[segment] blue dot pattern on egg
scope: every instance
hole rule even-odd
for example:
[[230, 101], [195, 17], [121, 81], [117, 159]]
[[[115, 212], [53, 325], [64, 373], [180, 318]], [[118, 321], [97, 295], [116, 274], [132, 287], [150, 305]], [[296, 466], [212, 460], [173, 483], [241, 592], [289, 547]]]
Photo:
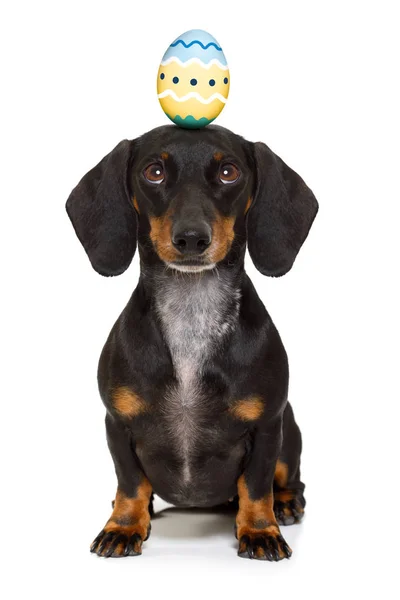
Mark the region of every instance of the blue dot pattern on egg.
[[208, 33], [202, 30], [191, 30], [179, 36], [169, 47], [163, 57], [158, 73], [157, 86], [159, 101], [164, 111], [171, 120], [182, 127], [193, 128], [203, 127], [215, 119], [225, 106], [229, 91], [229, 72], [226, 59], [222, 50], [217, 41]]

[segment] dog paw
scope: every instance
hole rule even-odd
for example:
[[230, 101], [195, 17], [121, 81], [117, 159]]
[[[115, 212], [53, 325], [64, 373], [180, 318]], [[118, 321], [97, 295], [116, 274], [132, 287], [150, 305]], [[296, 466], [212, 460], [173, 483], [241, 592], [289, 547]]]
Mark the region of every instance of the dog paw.
[[279, 527], [272, 525], [263, 530], [250, 530], [243, 532], [239, 539], [239, 548], [238, 553], [239, 557], [262, 560], [273, 561], [278, 561], [286, 558], [290, 558], [292, 551], [280, 533]]
[[274, 503], [274, 511], [276, 519], [279, 525], [291, 525], [295, 523], [299, 523], [302, 519], [304, 515], [304, 508], [300, 498], [299, 498], [289, 491], [275, 492]]
[[139, 533], [133, 529], [125, 527], [115, 528], [107, 531], [106, 528], [102, 530], [92, 543], [89, 551], [105, 558], [114, 557], [136, 556], [141, 554], [143, 541], [147, 540], [150, 534], [151, 527], [149, 526], [146, 537], [143, 539]]

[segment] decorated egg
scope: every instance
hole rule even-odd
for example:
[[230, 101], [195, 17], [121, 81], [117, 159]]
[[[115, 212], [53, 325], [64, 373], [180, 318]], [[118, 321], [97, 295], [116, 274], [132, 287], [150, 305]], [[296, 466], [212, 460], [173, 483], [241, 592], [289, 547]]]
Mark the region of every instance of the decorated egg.
[[157, 89], [159, 101], [164, 112], [174, 123], [181, 127], [195, 129], [204, 127], [213, 121], [220, 113], [224, 107], [229, 93], [230, 79], [227, 63], [222, 49], [214, 37], [202, 30], [191, 30], [181, 35], [171, 43], [164, 55], [158, 72]]

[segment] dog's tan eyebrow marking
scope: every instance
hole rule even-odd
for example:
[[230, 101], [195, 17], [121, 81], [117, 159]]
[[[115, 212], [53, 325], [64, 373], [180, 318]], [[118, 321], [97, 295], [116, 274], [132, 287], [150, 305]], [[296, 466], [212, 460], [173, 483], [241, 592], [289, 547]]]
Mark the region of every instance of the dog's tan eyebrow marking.
[[140, 212], [136, 196], [133, 196], [133, 205], [136, 210], [139, 215], [140, 213]]
[[223, 153], [221, 152], [215, 152], [213, 156], [216, 161], [221, 161], [223, 157]]
[[119, 414], [126, 417], [133, 418], [147, 411], [148, 407], [147, 403], [127, 386], [123, 386], [115, 389], [112, 393], [112, 398], [114, 407]]
[[254, 421], [260, 418], [263, 412], [264, 408], [264, 403], [261, 397], [257, 396], [250, 396], [236, 401], [232, 407], [229, 408], [230, 412], [234, 417], [244, 421]]
[[163, 152], [161, 153], [161, 157], [163, 160], [167, 160], [169, 157], [169, 153], [165, 152]]
[[251, 196], [250, 195], [247, 201], [244, 214], [248, 214], [247, 213], [252, 203], [252, 199], [253, 200]]

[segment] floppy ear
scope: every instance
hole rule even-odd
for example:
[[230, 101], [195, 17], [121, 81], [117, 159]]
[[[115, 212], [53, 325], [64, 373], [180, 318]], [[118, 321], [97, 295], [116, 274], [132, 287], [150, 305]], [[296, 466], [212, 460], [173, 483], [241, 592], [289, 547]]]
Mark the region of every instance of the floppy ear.
[[137, 229], [137, 220], [128, 189], [128, 168], [130, 163], [132, 142], [125, 140], [119, 143], [99, 164], [86, 174], [71, 193], [66, 204], [66, 209], [75, 231], [87, 254], [94, 269], [102, 275], [107, 276], [119, 275], [127, 269], [134, 255], [136, 249]]
[[272, 276], [281, 276], [288, 272], [292, 266], [297, 254], [306, 238], [318, 210], [318, 204], [312, 192], [306, 185], [303, 180], [263, 143], [255, 143], [254, 148], [256, 179], [256, 190], [254, 200], [248, 214], [247, 223], [249, 252], [255, 266], [262, 274]]

